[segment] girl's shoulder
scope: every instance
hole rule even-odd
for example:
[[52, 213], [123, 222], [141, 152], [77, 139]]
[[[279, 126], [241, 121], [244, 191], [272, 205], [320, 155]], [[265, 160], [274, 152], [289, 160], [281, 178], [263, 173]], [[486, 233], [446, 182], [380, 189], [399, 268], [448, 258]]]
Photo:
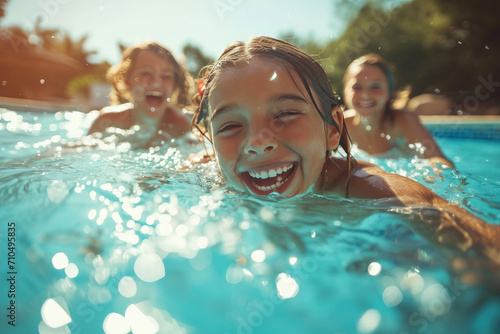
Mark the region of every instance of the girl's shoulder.
[[419, 117], [416, 113], [406, 110], [394, 110], [393, 115], [392, 130], [395, 136], [404, 136], [408, 129], [410, 129], [421, 124]]
[[115, 127], [125, 129], [130, 127], [131, 111], [134, 106], [130, 103], [125, 103], [125, 104], [109, 106], [105, 107], [100, 110], [100, 113], [89, 130], [88, 134], [96, 132], [101, 132], [105, 130], [110, 127]]
[[408, 125], [409, 122], [411, 124], [416, 122], [420, 123], [419, 116], [415, 113], [411, 111], [405, 110], [397, 110], [395, 111], [394, 112], [394, 123], [400, 125]]
[[433, 202], [437, 196], [427, 188], [415, 181], [397, 174], [386, 172], [379, 167], [371, 163], [364, 161], [357, 161], [355, 169], [349, 174], [347, 171], [348, 162], [344, 159], [331, 159], [328, 163], [328, 173], [334, 174], [337, 169], [337, 179], [332, 178], [328, 184], [325, 184], [325, 192], [335, 193], [341, 195], [345, 195], [345, 184], [348, 184], [347, 194], [349, 198], [370, 199], [382, 199], [394, 201], [396, 203], [408, 205], [417, 204], [429, 204]]

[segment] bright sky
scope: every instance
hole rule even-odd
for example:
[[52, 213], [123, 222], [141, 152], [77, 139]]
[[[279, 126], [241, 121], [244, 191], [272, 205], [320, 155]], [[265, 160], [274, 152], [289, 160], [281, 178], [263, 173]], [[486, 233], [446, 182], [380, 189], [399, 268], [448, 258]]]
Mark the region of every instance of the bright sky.
[[121, 59], [118, 42], [129, 46], [139, 42], [156, 41], [169, 49], [178, 57], [182, 52], [182, 47], [188, 42], [198, 46], [209, 56], [217, 58], [229, 43], [236, 40], [247, 41], [251, 36], [265, 35], [278, 38], [283, 32], [291, 32], [300, 37], [312, 37], [318, 41], [324, 41], [337, 38], [343, 31], [346, 22], [335, 15], [334, 0], [84, 0], [8, 0], [5, 16], [0, 22], [3, 27], [17, 25], [31, 31], [38, 16], [42, 18], [42, 28], [58, 28], [68, 33], [75, 41], [88, 34], [88, 39], [84, 45], [87, 50], [94, 50], [99, 53], [91, 61], [107, 60], [113, 64]]

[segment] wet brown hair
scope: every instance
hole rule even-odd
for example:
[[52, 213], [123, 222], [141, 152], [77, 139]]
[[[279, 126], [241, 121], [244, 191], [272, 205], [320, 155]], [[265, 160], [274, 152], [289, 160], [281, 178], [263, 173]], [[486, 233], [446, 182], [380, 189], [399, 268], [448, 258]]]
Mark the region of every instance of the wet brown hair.
[[[208, 102], [211, 91], [221, 72], [225, 69], [236, 65], [242, 62], [247, 61], [256, 56], [267, 57], [271, 59], [280, 61], [288, 71], [294, 71], [307, 91], [317, 111], [325, 123], [335, 126], [341, 134], [339, 145], [343, 148], [348, 160], [348, 164], [346, 188], [346, 196], [349, 181], [355, 167], [356, 163], [350, 152], [350, 140], [343, 117], [341, 127], [336, 122], [332, 115], [331, 111], [334, 106], [339, 106], [340, 97], [335, 94], [325, 71], [311, 56], [293, 45], [280, 40], [268, 37], [254, 37], [248, 43], [234, 42], [227, 47], [214, 65], [206, 71], [205, 75], [201, 80], [205, 81], [205, 86], [203, 94], [198, 93], [193, 99], [194, 104], [197, 109], [192, 120], [192, 126], [211, 142], [209, 131], [209, 107]], [[330, 153], [326, 152], [328, 158]], [[314, 97], [313, 92], [318, 98]]]
[[175, 85], [173, 102], [183, 107], [189, 103], [189, 91], [190, 87], [189, 80], [189, 75], [186, 69], [181, 65], [177, 61], [169, 50], [156, 43], [147, 43], [131, 47], [123, 51], [122, 60], [120, 63], [110, 68], [107, 73], [107, 79], [112, 85], [112, 91], [109, 97], [110, 103], [113, 105], [125, 103], [133, 101], [132, 95], [126, 82], [132, 70], [138, 56], [141, 51], [149, 51], [166, 60], [174, 66], [175, 72]]

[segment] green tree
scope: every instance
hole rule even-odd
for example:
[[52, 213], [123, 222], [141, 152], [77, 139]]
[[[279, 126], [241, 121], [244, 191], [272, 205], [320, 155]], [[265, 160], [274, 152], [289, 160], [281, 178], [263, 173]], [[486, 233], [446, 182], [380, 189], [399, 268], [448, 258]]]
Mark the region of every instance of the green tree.
[[[445, 93], [462, 101], [467, 94], [473, 94], [479, 83], [489, 78], [495, 82], [500, 81], [500, 26], [497, 22], [496, 13], [500, 13], [500, 2], [488, 2], [479, 7], [469, 1], [433, 0], [420, 0], [405, 3], [395, 8], [386, 7], [384, 1], [366, 2], [356, 14], [352, 15], [345, 31], [339, 38], [326, 44], [323, 48], [316, 46], [308, 46], [302, 41], [309, 53], [316, 53], [320, 50], [317, 58], [328, 72], [333, 85], [340, 92], [342, 88], [342, 78], [346, 68], [353, 59], [370, 52], [378, 53], [393, 65], [396, 82], [399, 86], [410, 84], [413, 88], [412, 95], [436, 92]], [[353, 9], [364, 1], [359, 0], [349, 7], [343, 8], [346, 12], [353, 13]], [[499, 95], [500, 89], [496, 88], [490, 95]]]
[[205, 55], [200, 48], [194, 45], [188, 43], [183, 47], [183, 51], [185, 58], [185, 65], [188, 71], [196, 78], [202, 68], [209, 64], [213, 62], [213, 59]]
[[4, 18], [5, 12], [5, 7], [7, 3], [7, 0], [0, 0], [0, 20], [3, 16]]

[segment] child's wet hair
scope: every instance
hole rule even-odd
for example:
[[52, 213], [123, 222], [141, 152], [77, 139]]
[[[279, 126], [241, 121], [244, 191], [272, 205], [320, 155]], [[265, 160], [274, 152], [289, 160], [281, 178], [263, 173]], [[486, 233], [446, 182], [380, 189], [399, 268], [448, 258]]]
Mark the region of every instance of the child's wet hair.
[[177, 61], [169, 50], [158, 44], [152, 42], [131, 47], [123, 51], [122, 60], [120, 63], [110, 68], [107, 73], [107, 79], [112, 85], [112, 91], [109, 96], [110, 104], [115, 105], [129, 102], [133, 102], [132, 94], [127, 84], [127, 80], [132, 70], [138, 56], [141, 51], [149, 51], [166, 60], [173, 65], [175, 72], [175, 85], [173, 102], [181, 106], [185, 106], [190, 103], [189, 94], [190, 86], [189, 79], [189, 75], [186, 69], [181, 65]]
[[[234, 42], [227, 47], [214, 65], [208, 68], [200, 80], [204, 80], [204, 89], [192, 99], [197, 109], [192, 120], [192, 126], [196, 129], [206, 138], [211, 141], [209, 130], [210, 123], [209, 97], [212, 90], [222, 70], [250, 60], [253, 56], [266, 57], [272, 60], [281, 62], [288, 71], [293, 71], [300, 79], [317, 111], [326, 124], [334, 125], [341, 134], [339, 145], [343, 148], [349, 162], [347, 174], [349, 180], [356, 162], [350, 153], [350, 141], [343, 117], [341, 125], [337, 124], [331, 113], [332, 108], [340, 105], [340, 98], [333, 90], [326, 72], [317, 61], [300, 49], [289, 43], [269, 37], [254, 37], [248, 43]], [[346, 183], [346, 195], [348, 185]], [[330, 153], [326, 152], [328, 158]]]

